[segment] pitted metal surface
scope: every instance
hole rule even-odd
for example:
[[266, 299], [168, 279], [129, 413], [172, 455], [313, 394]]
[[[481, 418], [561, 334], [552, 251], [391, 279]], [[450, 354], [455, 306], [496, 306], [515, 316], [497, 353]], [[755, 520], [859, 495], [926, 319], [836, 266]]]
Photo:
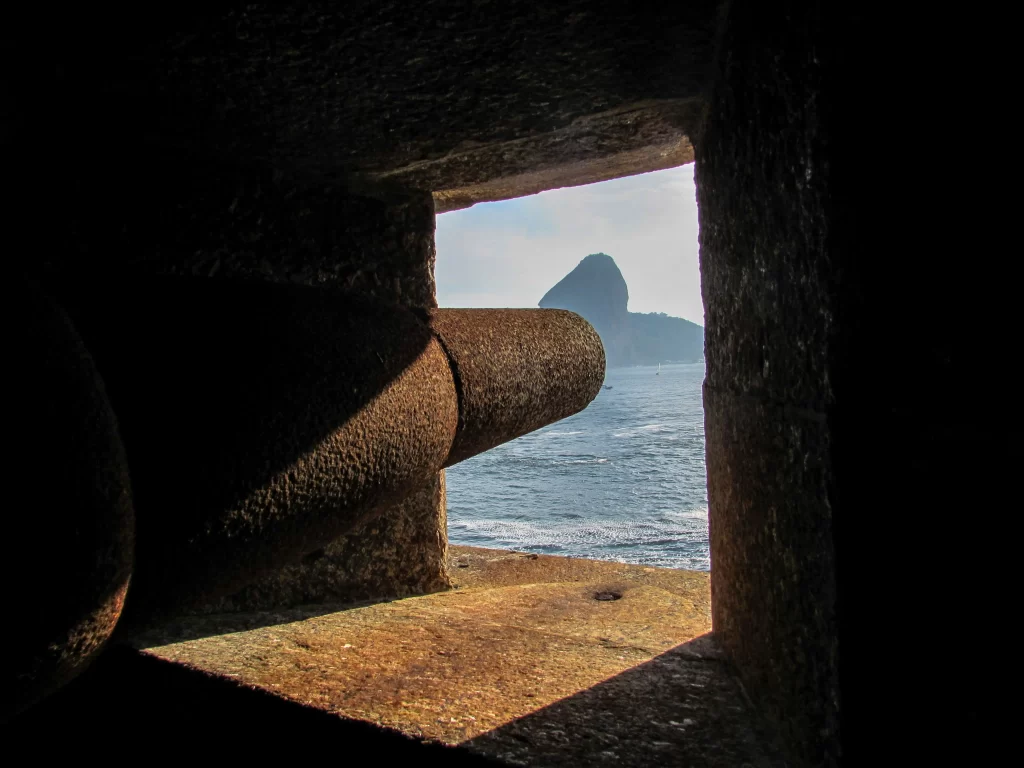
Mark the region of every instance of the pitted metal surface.
[[137, 565], [125, 617], [129, 629], [223, 596], [328, 544], [430, 482], [440, 469], [583, 409], [597, 394], [605, 373], [601, 340], [583, 318], [563, 310], [435, 310], [425, 320], [408, 309], [340, 291], [310, 287], [202, 279], [156, 278], [134, 282], [128, 291], [99, 286], [65, 291], [68, 308], [98, 364], [120, 423], [138, 509]]
[[253, 579], [322, 546], [432, 480], [448, 455], [457, 424], [457, 400], [447, 357], [426, 326], [408, 310], [340, 292], [308, 287], [210, 280], [139, 280], [119, 295], [102, 287], [74, 293], [70, 310], [107, 380], [110, 398], [121, 425], [139, 512], [137, 567], [125, 618], [143, 619], [234, 591]]
[[542, 309], [439, 309], [429, 311], [430, 324], [450, 356], [460, 398], [458, 433], [445, 467], [583, 410], [596, 396], [605, 378], [605, 357], [603, 345], [596, 331], [580, 316], [566, 310]]

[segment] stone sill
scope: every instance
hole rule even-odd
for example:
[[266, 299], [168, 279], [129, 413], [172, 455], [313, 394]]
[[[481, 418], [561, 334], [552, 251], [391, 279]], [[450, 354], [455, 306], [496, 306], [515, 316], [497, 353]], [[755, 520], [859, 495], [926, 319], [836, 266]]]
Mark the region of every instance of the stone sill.
[[[709, 574], [577, 559], [454, 546], [449, 551], [455, 590], [393, 601], [344, 606], [314, 606], [269, 612], [188, 617], [135, 639], [134, 661], [120, 664], [202, 676], [205, 686], [257, 693], [263, 702], [291, 703], [299, 727], [323, 728], [328, 719], [409, 738], [402, 743], [443, 751], [451, 759], [518, 765], [647, 765], [762, 766], [782, 765], [762, 724], [752, 714], [743, 693], [711, 639]], [[91, 683], [89, 676], [54, 699], [80, 697]], [[179, 683], [170, 694], [182, 696], [182, 707], [209, 694], [185, 696]], [[53, 706], [37, 718], [54, 724]], [[229, 706], [238, 718], [249, 701]], [[137, 671], [121, 675], [138, 679]]]

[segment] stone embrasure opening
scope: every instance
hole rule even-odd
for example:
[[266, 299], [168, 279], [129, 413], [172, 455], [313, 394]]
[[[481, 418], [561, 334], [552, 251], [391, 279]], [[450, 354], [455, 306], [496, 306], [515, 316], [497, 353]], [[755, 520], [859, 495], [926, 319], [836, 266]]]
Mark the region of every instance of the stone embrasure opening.
[[[455, 544], [706, 571], [710, 566], [702, 395], [704, 327], [683, 318], [699, 318], [698, 220], [692, 164], [638, 176], [554, 191], [513, 204], [495, 203], [437, 216], [437, 288], [440, 307], [495, 300], [495, 306], [539, 306], [545, 310], [564, 309], [580, 314], [600, 335], [605, 352], [606, 376], [597, 397], [586, 410], [567, 420], [447, 470], [449, 536]], [[630, 206], [649, 207], [654, 198], [668, 200], [654, 207], [672, 212], [646, 217], [641, 246], [631, 241]], [[530, 234], [530, 254], [515, 252], [516, 271], [531, 274], [530, 284], [494, 277], [509, 274], [503, 263], [518, 236]], [[667, 253], [681, 241], [692, 258], [679, 276], [679, 257], [647, 257], [661, 245]], [[676, 230], [681, 205], [687, 221]], [[660, 232], [657, 241], [645, 239], [652, 228]], [[549, 232], [543, 222], [563, 220]], [[667, 292], [658, 288], [668, 279], [672, 284]], [[565, 250], [579, 254], [563, 262]], [[468, 567], [452, 560], [452, 569]]]

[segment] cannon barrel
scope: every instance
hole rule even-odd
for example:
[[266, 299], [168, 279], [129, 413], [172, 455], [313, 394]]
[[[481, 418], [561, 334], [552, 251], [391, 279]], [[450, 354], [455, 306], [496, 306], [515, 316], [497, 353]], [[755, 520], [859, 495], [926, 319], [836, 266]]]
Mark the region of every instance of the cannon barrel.
[[603, 345], [592, 327], [578, 315], [562, 310], [484, 309], [442, 309], [430, 311], [429, 323], [448, 355], [459, 394], [459, 429], [446, 464], [451, 465], [580, 411], [597, 395], [604, 378], [605, 363]]
[[598, 394], [604, 375], [604, 349], [596, 332], [579, 316], [563, 310], [414, 310], [331, 289], [263, 283], [162, 278], [134, 281], [128, 289], [74, 287], [61, 293], [69, 312], [97, 364], [119, 424], [131, 477], [136, 515], [136, 566], [122, 624], [130, 628], [226, 594], [321, 547], [407, 496], [443, 468], [581, 410]]

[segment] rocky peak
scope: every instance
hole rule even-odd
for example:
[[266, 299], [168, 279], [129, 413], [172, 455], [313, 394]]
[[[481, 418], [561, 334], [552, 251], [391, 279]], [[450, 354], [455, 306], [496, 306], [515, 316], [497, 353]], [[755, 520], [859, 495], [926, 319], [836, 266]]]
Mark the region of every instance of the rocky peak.
[[539, 303], [540, 308], [560, 308], [575, 312], [591, 323], [603, 340], [609, 366], [626, 365], [649, 365], [663, 362], [700, 360], [703, 355], [703, 328], [689, 321], [664, 315], [629, 313], [627, 307], [629, 295], [627, 285], [613, 258], [605, 253], [595, 253], [587, 256], [567, 275], [546, 293]]
[[628, 287], [612, 256], [602, 253], [596, 253], [587, 256], [567, 275], [546, 293], [539, 303], [541, 308], [559, 308], [571, 310], [586, 318], [603, 337], [610, 334], [627, 321]]

